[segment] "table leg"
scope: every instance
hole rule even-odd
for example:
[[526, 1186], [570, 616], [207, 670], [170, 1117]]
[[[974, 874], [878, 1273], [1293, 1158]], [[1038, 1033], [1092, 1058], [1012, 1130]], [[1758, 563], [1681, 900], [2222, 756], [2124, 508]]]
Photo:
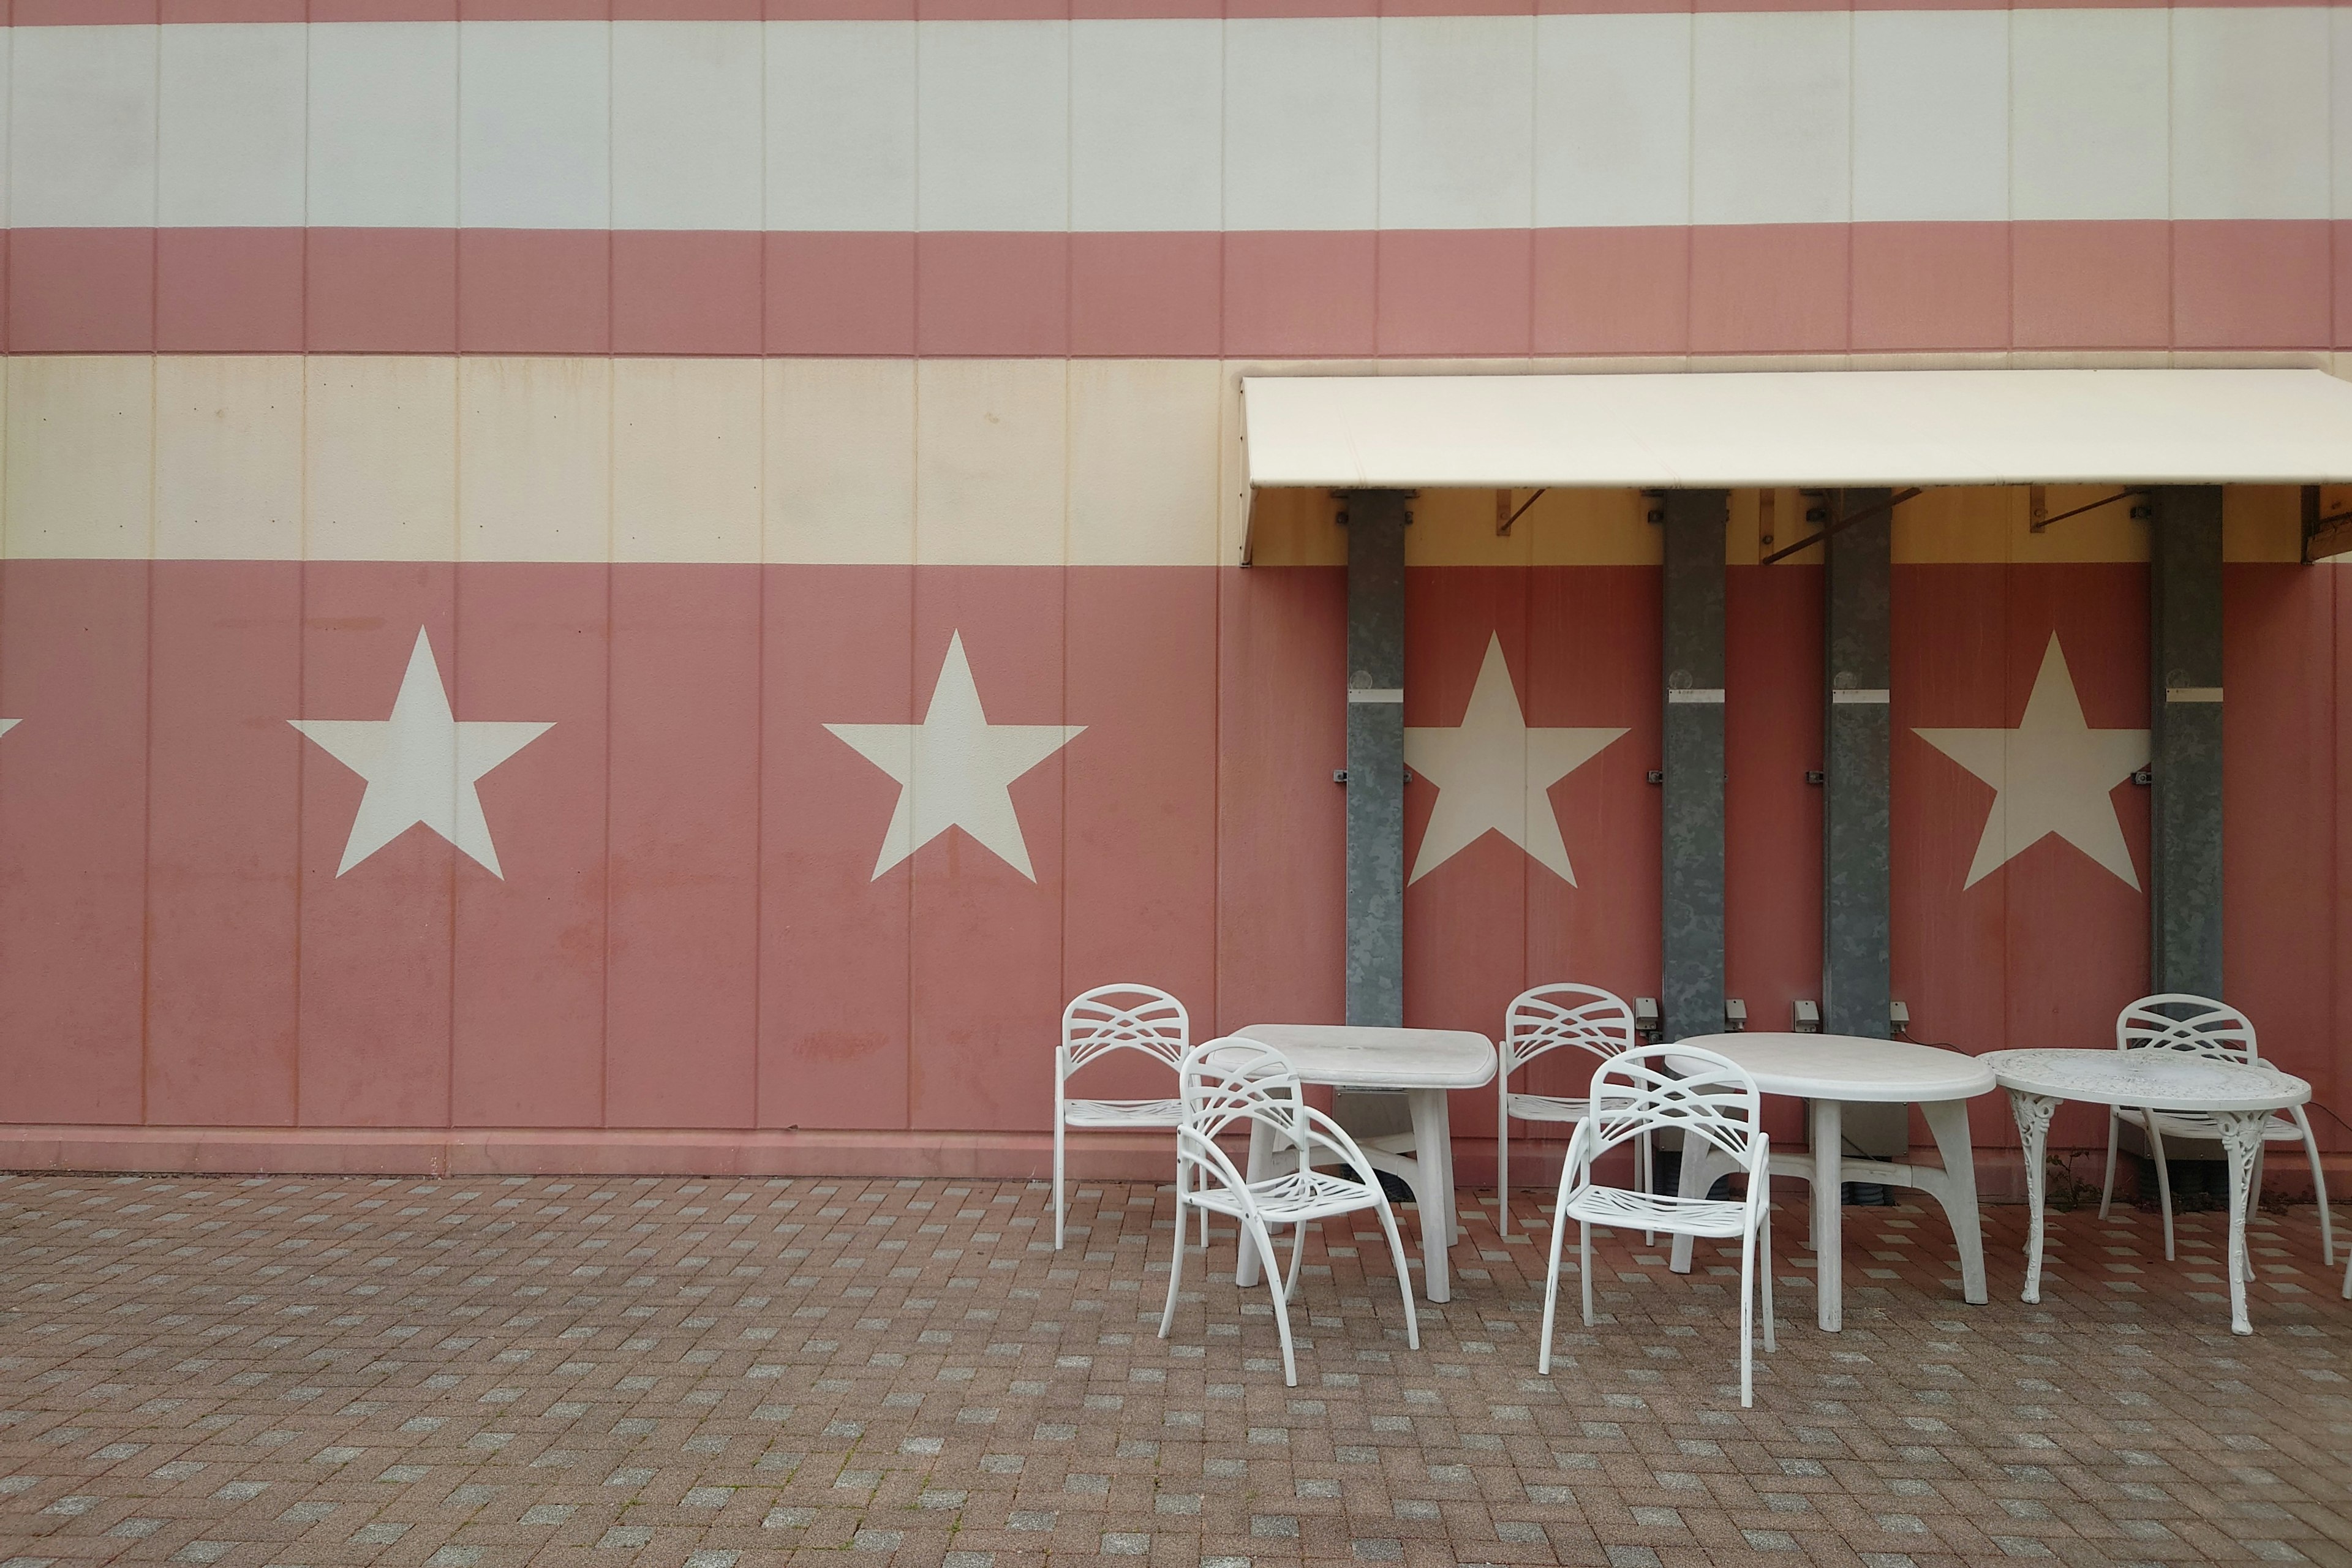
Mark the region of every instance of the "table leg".
[[[1253, 1184], [1269, 1175], [1272, 1154], [1272, 1132], [1262, 1122], [1252, 1121], [1244, 1179]], [[1239, 1226], [1235, 1284], [1246, 1289], [1258, 1281], [1260, 1259], [1248, 1227]], [[1263, 1260], [1265, 1268], [1278, 1269], [1280, 1265], [1269, 1256]]]
[[1408, 1092], [1417, 1166], [1416, 1193], [1424, 1259], [1424, 1289], [1428, 1300], [1441, 1304], [1449, 1300], [1448, 1251], [1454, 1230], [1454, 1210], [1451, 1172], [1448, 1091], [1441, 1089], [1416, 1089]]
[[2045, 1170], [2044, 1163], [2047, 1129], [2060, 1099], [2011, 1089], [2010, 1095], [2021, 1138], [2030, 1209], [2026, 1277], [2021, 1300], [2028, 1303], [2038, 1303], [2044, 1242]]
[[[1680, 1135], [1681, 1145], [1676, 1195], [1685, 1198], [1704, 1197], [1713, 1184], [1707, 1158], [1714, 1146], [1698, 1134], [1685, 1131]], [[1674, 1236], [1670, 1255], [1670, 1270], [1675, 1273], [1689, 1274], [1694, 1265], [1695, 1238], [1685, 1232]]]
[[1955, 1100], [1923, 1104], [1921, 1108], [1941, 1155], [1946, 1180], [1932, 1190], [1945, 1209], [1958, 1245], [1965, 1300], [1972, 1304], [1983, 1304], [1989, 1300], [1972, 1149], [1966, 1102]]
[[1818, 1098], [1811, 1101], [1810, 1136], [1813, 1163], [1811, 1203], [1811, 1231], [1816, 1261], [1817, 1322], [1822, 1331], [1834, 1333], [1842, 1329], [1842, 1185], [1843, 1158], [1842, 1102]]
[[2264, 1111], [2225, 1111], [2214, 1113], [2228, 1158], [2230, 1229], [2227, 1258], [2232, 1332], [2242, 1335], [2252, 1333], [2246, 1301], [2246, 1284], [2251, 1272], [2246, 1224], [2253, 1195], [2252, 1185], [2264, 1128], [2271, 1113]]

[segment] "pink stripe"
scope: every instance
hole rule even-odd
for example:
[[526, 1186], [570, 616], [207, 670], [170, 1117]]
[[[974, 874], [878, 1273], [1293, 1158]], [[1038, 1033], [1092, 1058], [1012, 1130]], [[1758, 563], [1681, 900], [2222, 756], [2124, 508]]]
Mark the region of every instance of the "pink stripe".
[[2352, 250], [2328, 221], [1840, 225], [1465, 231], [818, 234], [621, 231], [322, 229], [16, 230], [6, 236], [5, 339], [14, 353], [362, 353], [671, 355], [1340, 358], [1945, 352], [2063, 349], [2329, 349], [2352, 322]]
[[[2065, 8], [2164, 9], [2145, 0], [2015, 0], [2014, 6], [1988, 6], [1976, 0], [1860, 0], [1845, 5], [1825, 5], [1822, 0], [14, 0], [14, 26], [151, 25], [159, 20], [174, 23], [429, 20], [845, 20], [1202, 19], [1319, 16], [1523, 16], [1532, 14], [1580, 14], [2053, 9]], [[2325, 8], [2334, 0], [2200, 0], [2200, 5], [2228, 8], [2274, 5]]]

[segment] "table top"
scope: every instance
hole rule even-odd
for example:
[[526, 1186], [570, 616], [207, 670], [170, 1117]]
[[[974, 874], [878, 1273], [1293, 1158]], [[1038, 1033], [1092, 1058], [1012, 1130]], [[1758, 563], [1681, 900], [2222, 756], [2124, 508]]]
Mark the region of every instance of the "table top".
[[2040, 1048], [1995, 1051], [1978, 1059], [1993, 1071], [2002, 1088], [2077, 1100], [2130, 1107], [2206, 1111], [2280, 1110], [2301, 1104], [2311, 1097], [2308, 1083], [2267, 1065], [2250, 1065], [2167, 1049]]
[[1273, 1024], [1249, 1026], [1234, 1033], [1283, 1051], [1303, 1081], [1324, 1085], [1377, 1089], [1476, 1089], [1491, 1083], [1497, 1065], [1496, 1048], [1489, 1038], [1475, 1032], [1360, 1026]]
[[1744, 1032], [1687, 1038], [1675, 1044], [1706, 1049], [1730, 1059], [1748, 1071], [1762, 1091], [1850, 1103], [1929, 1102], [1963, 1100], [1994, 1089], [1995, 1075], [1979, 1059], [1956, 1051], [1910, 1042], [1824, 1034]]

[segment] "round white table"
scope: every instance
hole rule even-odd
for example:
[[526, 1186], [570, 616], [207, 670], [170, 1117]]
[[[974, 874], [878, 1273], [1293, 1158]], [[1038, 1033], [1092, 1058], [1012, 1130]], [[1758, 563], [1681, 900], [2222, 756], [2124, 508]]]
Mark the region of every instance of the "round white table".
[[2252, 1333], [2243, 1284], [2252, 1276], [2244, 1233], [2252, 1173], [2270, 1114], [2307, 1101], [2310, 1085], [2265, 1064], [2244, 1064], [2168, 1049], [2044, 1048], [1999, 1051], [1979, 1058], [2009, 1093], [2021, 1139], [2031, 1209], [2024, 1302], [2038, 1303], [2044, 1238], [2046, 1131], [2058, 1104], [2066, 1100], [2147, 1110], [2203, 1111], [2214, 1118], [2228, 1162], [2229, 1237], [2226, 1260], [2233, 1333]]
[[[1234, 1033], [1280, 1050], [1305, 1083], [1347, 1089], [1402, 1090], [1411, 1116], [1411, 1133], [1358, 1140], [1371, 1163], [1402, 1178], [1412, 1189], [1420, 1218], [1426, 1299], [1439, 1303], [1450, 1300], [1447, 1249], [1457, 1237], [1448, 1108], [1450, 1091], [1482, 1088], [1492, 1081], [1498, 1061], [1493, 1041], [1475, 1032], [1339, 1026], [1253, 1025]], [[1246, 1178], [1254, 1182], [1270, 1174], [1272, 1154], [1261, 1129], [1254, 1128]], [[1255, 1282], [1258, 1263], [1254, 1249], [1244, 1245], [1235, 1279], [1244, 1286]]]
[[[1958, 1248], [1964, 1299], [1974, 1305], [1988, 1300], [1972, 1148], [1965, 1101], [1995, 1089], [1994, 1074], [1979, 1059], [1958, 1052], [1908, 1042], [1822, 1034], [1741, 1033], [1693, 1037], [1676, 1043], [1713, 1051], [1747, 1069], [1762, 1092], [1802, 1097], [1810, 1102], [1809, 1151], [1771, 1156], [1772, 1173], [1803, 1178], [1811, 1184], [1811, 1238], [1816, 1258], [1817, 1322], [1824, 1331], [1842, 1328], [1842, 1183], [1859, 1182], [1911, 1187], [1933, 1196], [1946, 1212]], [[1923, 1111], [1944, 1163], [1938, 1167], [1843, 1155], [1843, 1107], [1848, 1103], [1913, 1103]], [[1729, 1164], [1684, 1150], [1680, 1194], [1701, 1197]], [[1692, 1239], [1676, 1237], [1671, 1262], [1675, 1272], [1690, 1271]]]

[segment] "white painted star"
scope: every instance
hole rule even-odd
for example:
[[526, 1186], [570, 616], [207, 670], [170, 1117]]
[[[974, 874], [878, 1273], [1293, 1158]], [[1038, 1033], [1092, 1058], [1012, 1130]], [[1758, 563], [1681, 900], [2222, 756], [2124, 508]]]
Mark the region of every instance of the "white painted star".
[[16, 719], [0, 719], [0, 735], [4, 735], [10, 730], [22, 721]]
[[986, 720], [959, 631], [952, 637], [922, 721], [916, 725], [828, 723], [827, 730], [901, 785], [872, 877], [877, 878], [950, 827], [959, 827], [1033, 882], [1036, 880], [1009, 786], [1083, 731], [1084, 725], [992, 724]]
[[1573, 886], [1576, 879], [1548, 792], [1558, 782], [1627, 731], [1625, 728], [1528, 727], [1496, 635], [1492, 637], [1461, 723], [1454, 728], [1408, 728], [1404, 738], [1407, 767], [1436, 785], [1440, 793], [1420, 845], [1410, 881], [1416, 881], [1489, 831], [1499, 833]]
[[550, 721], [457, 721], [453, 715], [426, 633], [420, 629], [388, 721], [289, 720], [291, 725], [368, 782], [337, 875], [350, 870], [415, 825], [428, 826], [491, 872], [503, 878], [476, 788], [478, 780], [553, 726]]
[[2053, 631], [2018, 728], [1916, 728], [1917, 734], [1996, 791], [1964, 888], [1976, 883], [2045, 837], [2056, 834], [2136, 889], [2140, 887], [2110, 792], [2150, 759], [2148, 730], [2091, 729], [2086, 722], [2058, 637]]

